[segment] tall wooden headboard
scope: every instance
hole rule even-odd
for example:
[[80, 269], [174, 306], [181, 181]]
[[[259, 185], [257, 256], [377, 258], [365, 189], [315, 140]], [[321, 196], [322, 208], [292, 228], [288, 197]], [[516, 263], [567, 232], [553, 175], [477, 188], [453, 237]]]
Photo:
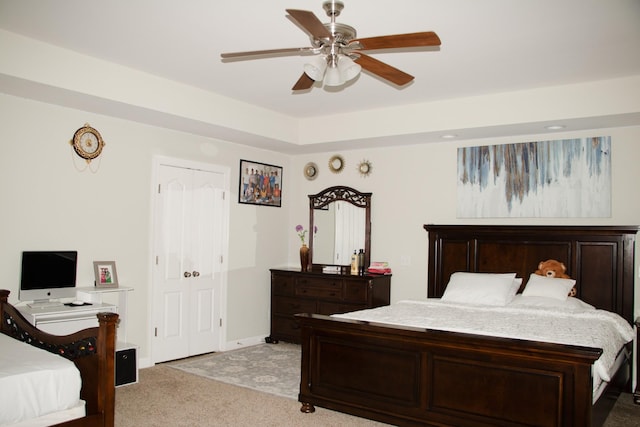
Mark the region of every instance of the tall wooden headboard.
[[452, 273], [457, 271], [480, 272], [514, 272], [523, 279], [522, 291], [530, 274], [536, 270], [539, 262], [548, 259], [557, 259], [566, 265], [568, 275], [577, 281], [577, 297], [598, 308], [618, 313], [632, 324], [634, 316], [634, 255], [637, 226], [489, 226], [467, 225], [423, 225], [429, 235], [428, 272], [428, 297], [441, 297]]

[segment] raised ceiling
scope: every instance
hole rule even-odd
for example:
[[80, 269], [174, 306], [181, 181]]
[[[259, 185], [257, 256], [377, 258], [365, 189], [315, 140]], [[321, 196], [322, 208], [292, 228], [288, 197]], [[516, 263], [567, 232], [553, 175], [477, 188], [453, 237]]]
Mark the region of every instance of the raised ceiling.
[[306, 93], [292, 93], [291, 88], [300, 75], [306, 58], [293, 55], [223, 63], [219, 55], [224, 52], [309, 46], [309, 37], [286, 16], [285, 8], [312, 10], [323, 22], [329, 21], [322, 8], [322, 0], [169, 1], [149, 0], [69, 0], [55, 1], [27, 0], [0, 0], [0, 29], [192, 86], [301, 120], [340, 114], [564, 85], [620, 78], [640, 75], [640, 0], [481, 0], [343, 0], [346, 6], [337, 20], [355, 27], [360, 37], [434, 30], [442, 40], [442, 48], [396, 52], [371, 52], [372, 56], [415, 76], [415, 81], [403, 88], [395, 87], [364, 72], [347, 86], [338, 88], [314, 88]]

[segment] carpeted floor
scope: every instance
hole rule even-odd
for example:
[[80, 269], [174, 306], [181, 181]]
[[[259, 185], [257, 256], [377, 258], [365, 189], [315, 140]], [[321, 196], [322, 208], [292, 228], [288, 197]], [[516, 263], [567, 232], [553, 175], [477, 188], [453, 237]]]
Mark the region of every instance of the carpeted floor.
[[607, 418], [603, 427], [640, 427], [640, 405], [635, 404], [633, 401], [633, 395], [624, 392], [618, 399], [614, 407]]
[[[276, 345], [263, 344], [227, 352], [205, 355], [168, 363], [141, 370], [139, 384], [118, 388], [116, 394], [116, 427], [143, 426], [230, 426], [241, 425], [280, 426], [380, 426], [384, 424], [319, 408], [315, 414], [303, 414], [299, 412], [300, 404], [296, 401], [299, 385], [300, 346], [282, 343]], [[640, 427], [640, 405], [634, 405], [631, 394], [621, 394], [603, 427]]]
[[383, 427], [388, 425], [318, 407], [315, 413], [307, 414], [300, 411], [301, 404], [295, 400], [213, 380], [172, 368], [165, 364], [161, 364], [140, 370], [138, 383], [116, 388], [115, 427], [319, 427]]

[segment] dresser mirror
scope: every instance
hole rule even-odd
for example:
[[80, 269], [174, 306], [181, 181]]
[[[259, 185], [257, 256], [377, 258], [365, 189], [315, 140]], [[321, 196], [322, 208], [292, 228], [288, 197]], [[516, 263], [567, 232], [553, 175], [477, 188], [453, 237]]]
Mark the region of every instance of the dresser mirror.
[[[309, 245], [312, 256], [312, 265], [320, 268], [326, 265], [337, 265], [344, 266], [350, 264], [351, 256], [355, 251], [364, 250], [364, 264], [367, 268], [370, 263], [370, 255], [371, 243], [370, 239], [371, 229], [371, 199], [372, 193], [363, 193], [349, 187], [341, 186], [335, 186], [326, 189], [315, 195], [309, 195], [310, 207], [309, 211], [310, 221]], [[318, 230], [314, 234], [313, 230]]]

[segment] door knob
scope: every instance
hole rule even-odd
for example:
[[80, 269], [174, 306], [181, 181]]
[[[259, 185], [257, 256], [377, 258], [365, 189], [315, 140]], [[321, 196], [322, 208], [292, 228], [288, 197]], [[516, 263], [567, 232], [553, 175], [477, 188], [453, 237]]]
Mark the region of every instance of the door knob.
[[192, 274], [189, 272], [185, 271], [184, 273], [184, 277], [186, 278], [191, 277]]
[[199, 277], [200, 273], [199, 272], [194, 270], [193, 273], [192, 273], [194, 277]]

